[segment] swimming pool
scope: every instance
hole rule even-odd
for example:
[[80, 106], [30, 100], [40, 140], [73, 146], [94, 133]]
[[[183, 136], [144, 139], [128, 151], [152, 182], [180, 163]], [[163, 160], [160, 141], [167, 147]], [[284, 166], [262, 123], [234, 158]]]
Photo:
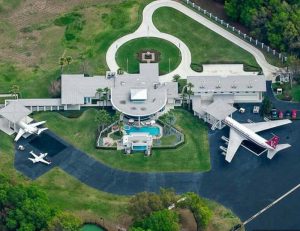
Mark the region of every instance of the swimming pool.
[[133, 146], [132, 149], [134, 151], [146, 151], [147, 150], [147, 146]]
[[153, 136], [157, 136], [160, 135], [160, 131], [159, 127], [155, 126], [136, 127], [132, 126], [125, 126], [125, 130], [127, 134], [129, 134], [139, 132], [144, 133], [148, 133]]

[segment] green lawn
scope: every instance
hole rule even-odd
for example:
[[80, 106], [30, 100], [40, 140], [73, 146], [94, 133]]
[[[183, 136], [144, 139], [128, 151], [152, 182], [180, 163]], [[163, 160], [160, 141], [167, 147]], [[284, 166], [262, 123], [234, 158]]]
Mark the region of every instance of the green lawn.
[[127, 72], [127, 59], [128, 61], [128, 73], [139, 73], [139, 61], [136, 54], [142, 50], [149, 49], [153, 49], [158, 51], [161, 53], [160, 56], [159, 66], [160, 74], [164, 74], [168, 73], [176, 68], [179, 64], [181, 60], [180, 51], [175, 45], [165, 40], [160, 39], [156, 38], [140, 38], [128, 42], [119, 48], [116, 55], [117, 57], [116, 59], [118, 64], [121, 68]]
[[182, 109], [178, 109], [174, 110], [177, 123], [174, 125], [185, 134], [186, 143], [177, 149], [159, 150], [153, 150], [153, 154], [150, 158], [145, 158], [143, 153], [138, 153], [128, 156], [124, 155], [121, 151], [109, 150], [99, 150], [95, 149], [95, 139], [97, 125], [94, 120], [96, 109], [91, 109], [84, 112], [81, 117], [74, 119], [67, 118], [57, 113], [51, 112], [39, 113], [34, 116], [35, 119], [39, 120], [47, 120], [47, 126], [57, 134], [77, 147], [91, 155], [98, 160], [106, 164], [115, 168], [132, 171], [206, 171], [210, 169], [210, 159], [208, 139], [207, 128], [205, 124], [190, 113]]
[[154, 12], [153, 19], [155, 25], [160, 31], [174, 35], [183, 41], [190, 49], [192, 56], [192, 68], [199, 70], [198, 64], [203, 64], [234, 63], [241, 63], [245, 64], [247, 70], [259, 70], [260, 68], [252, 55], [214, 32], [208, 29], [192, 19], [172, 8], [164, 7]]
[[300, 84], [296, 85], [294, 85], [291, 91], [292, 93], [293, 101], [300, 102]]

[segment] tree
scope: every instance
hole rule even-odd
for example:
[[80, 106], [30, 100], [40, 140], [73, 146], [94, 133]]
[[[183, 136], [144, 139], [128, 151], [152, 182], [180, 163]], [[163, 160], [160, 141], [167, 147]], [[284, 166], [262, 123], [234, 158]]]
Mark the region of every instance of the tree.
[[187, 85], [188, 89], [187, 91], [188, 99], [189, 110], [191, 110], [191, 96], [193, 93], [192, 89], [194, 86], [190, 81]]
[[158, 211], [151, 213], [149, 217], [147, 217], [143, 220], [140, 222], [136, 222], [133, 227], [140, 227], [146, 230], [148, 229], [152, 231], [179, 231], [179, 218], [177, 213], [173, 211], [165, 209], [164, 210]]
[[51, 231], [75, 231], [79, 230], [81, 225], [82, 225], [82, 221], [77, 217], [67, 212], [60, 212], [49, 222], [48, 226], [48, 230]]
[[6, 188], [1, 187], [1, 199], [0, 218], [4, 223], [5, 227], [9, 230], [41, 230], [47, 228], [47, 223], [55, 216], [56, 210], [51, 207], [47, 197], [45, 193], [41, 191], [38, 187], [30, 185], [31, 186], [16, 185], [16, 186], [6, 182]]
[[169, 111], [169, 112], [165, 114], [162, 116], [162, 120], [171, 125], [173, 125], [175, 122], [176, 118], [173, 112], [171, 111]]
[[265, 96], [262, 102], [261, 111], [262, 116], [264, 116], [270, 114], [272, 107], [272, 103], [267, 96]]
[[150, 192], [145, 192], [139, 193], [132, 197], [129, 203], [128, 210], [130, 215], [134, 217], [132, 218], [137, 221], [143, 219], [151, 214], [152, 212], [161, 210], [166, 208], [172, 204], [176, 202], [177, 197], [173, 189], [160, 189], [160, 193], [158, 194]]
[[20, 87], [17, 85], [12, 85], [10, 91], [9, 91], [11, 95], [17, 99], [19, 94], [20, 94]]
[[68, 70], [69, 70], [69, 66], [72, 61], [73, 60], [71, 56], [67, 56], [65, 60], [66, 61], [68, 66]]
[[109, 97], [110, 89], [107, 87], [106, 86], [103, 90], [104, 94], [104, 99], [106, 103], [106, 107], [107, 105], [107, 104]]
[[181, 76], [177, 74], [178, 75], [174, 75], [173, 78], [173, 82], [179, 82], [179, 81], [181, 78]]
[[63, 67], [65, 66], [66, 62], [66, 58], [64, 57], [60, 57], [59, 62], [59, 63], [61, 70], [61, 75], [63, 72]]
[[61, 96], [61, 80], [59, 79], [60, 80], [56, 80], [52, 81], [50, 85], [48, 90], [49, 92], [52, 97], [56, 98]]
[[183, 201], [178, 204], [178, 206], [185, 208], [187, 208], [191, 210], [194, 216], [197, 223], [197, 230], [203, 230], [206, 228], [210, 221], [212, 216], [212, 211], [207, 207], [202, 198], [198, 197], [200, 196], [194, 193], [190, 192], [185, 194], [186, 200]]
[[298, 82], [300, 82], [300, 60], [295, 56], [290, 56], [288, 60], [288, 67], [290, 75], [290, 79], [291, 89], [293, 86], [293, 82], [294, 80]]
[[103, 130], [105, 126], [106, 126], [111, 122], [111, 118], [107, 111], [103, 109], [99, 110], [98, 110], [95, 117], [95, 120], [98, 124], [98, 130], [99, 132]]

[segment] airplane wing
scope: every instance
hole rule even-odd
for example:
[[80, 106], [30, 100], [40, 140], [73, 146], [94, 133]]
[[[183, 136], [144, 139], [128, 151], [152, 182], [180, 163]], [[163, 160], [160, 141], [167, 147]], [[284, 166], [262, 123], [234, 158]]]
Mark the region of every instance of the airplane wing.
[[29, 126], [34, 127], [36, 127], [45, 123], [46, 123], [46, 121], [42, 121], [40, 122], [29, 124]]
[[40, 159], [39, 161], [48, 165], [50, 165], [50, 162], [47, 161], [43, 159]]
[[18, 133], [14, 141], [18, 141], [23, 135], [24, 133], [25, 135], [25, 131], [21, 128], [20, 128]]
[[283, 120], [277, 120], [264, 122], [252, 123], [243, 124], [243, 126], [244, 126], [250, 129], [256, 133], [257, 132], [258, 132], [270, 129], [276, 127], [288, 124], [292, 122], [291, 120], [285, 119]]
[[35, 163], [35, 160], [32, 158], [27, 158], [34, 163]]
[[29, 153], [36, 159], [38, 158], [38, 156], [32, 152]]
[[231, 162], [236, 152], [241, 144], [244, 139], [245, 141], [245, 139], [232, 129], [230, 129], [229, 137], [229, 141], [228, 145], [225, 159], [227, 160], [225, 161]]

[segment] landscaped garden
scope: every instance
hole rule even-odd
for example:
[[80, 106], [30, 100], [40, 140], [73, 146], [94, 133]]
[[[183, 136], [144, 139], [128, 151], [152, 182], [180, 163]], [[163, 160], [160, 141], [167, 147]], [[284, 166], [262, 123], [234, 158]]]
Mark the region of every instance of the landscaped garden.
[[94, 108], [86, 111], [78, 118], [71, 119], [54, 112], [35, 113], [34, 118], [39, 121], [46, 120], [49, 128], [57, 134], [80, 149], [88, 153], [98, 160], [106, 164], [115, 168], [132, 171], [208, 171], [210, 168], [210, 159], [208, 137], [206, 125], [191, 113], [182, 109], [177, 109], [173, 111], [176, 118], [176, 122], [174, 126], [185, 134], [185, 144], [175, 149], [157, 149], [153, 150], [153, 154], [150, 158], [145, 158], [143, 153], [135, 153], [129, 156], [124, 155], [122, 151], [110, 150], [98, 150], [95, 148], [96, 144], [97, 124], [95, 118], [97, 112]]
[[154, 12], [153, 17], [154, 25], [162, 32], [171, 34], [182, 40], [190, 49], [192, 56], [192, 68], [197, 71], [201, 71], [202, 69], [201, 65], [204, 64], [241, 63], [245, 64], [245, 70], [252, 71], [257, 71], [261, 69], [251, 54], [234, 44], [212, 31], [185, 15], [172, 8], [164, 7]]
[[140, 61], [138, 57], [138, 53], [142, 51], [153, 50], [160, 53], [158, 58], [160, 74], [164, 74], [168, 73], [176, 68], [179, 64], [181, 60], [180, 50], [173, 44], [165, 40], [157, 38], [145, 37], [147, 38], [143, 38], [135, 39], [126, 43], [119, 48], [117, 52], [116, 57], [117, 62], [121, 69], [125, 70], [126, 72], [133, 73], [139, 73], [139, 65]]

